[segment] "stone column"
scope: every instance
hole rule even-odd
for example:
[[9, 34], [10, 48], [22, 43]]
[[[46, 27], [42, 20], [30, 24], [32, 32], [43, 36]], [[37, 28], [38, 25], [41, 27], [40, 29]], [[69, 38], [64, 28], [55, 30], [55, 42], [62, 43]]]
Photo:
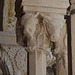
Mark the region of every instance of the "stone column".
[[[7, 32], [5, 31], [7, 31], [15, 33], [16, 22], [17, 20], [15, 16], [15, 1], [17, 0], [7, 0], [3, 2], [5, 3], [4, 4], [3, 17], [3, 31]], [[6, 17], [5, 18], [5, 16], [6, 16]]]
[[75, 75], [75, 53], [74, 55], [75, 51], [75, 0], [71, 0], [71, 41], [72, 53], [72, 74]]
[[41, 51], [42, 50], [39, 51], [35, 50], [34, 52], [30, 53], [29, 54], [29, 75], [46, 75], [46, 52], [45, 54], [43, 50]]
[[[56, 74], [59, 75], [68, 75], [68, 61], [67, 54], [63, 53], [62, 54], [58, 54], [56, 57]], [[66, 49], [65, 48], [65, 50], [66, 50]]]
[[34, 11], [34, 13], [28, 12], [22, 17], [21, 23], [24, 28], [23, 34], [24, 32], [24, 37], [27, 37], [27, 50], [29, 53], [29, 75], [46, 75], [46, 53], [49, 49], [50, 43], [50, 39], [46, 29], [46, 27], [43, 23], [43, 21], [40, 17], [39, 13], [35, 13]]
[[[67, 44], [66, 46], [64, 42], [68, 40], [63, 39], [66, 38], [67, 38], [66, 35], [66, 26], [64, 26], [61, 31], [60, 36], [58, 42], [57, 41], [55, 45], [56, 47], [54, 51], [54, 53], [56, 57], [56, 67], [57, 75], [68, 75], [68, 61], [67, 48]], [[57, 47], [57, 45], [58, 45], [58, 46]]]
[[[66, 15], [66, 10], [69, 5], [69, 1], [67, 0], [66, 1], [62, 0], [56, 1], [58, 0], [54, 1], [56, 0], [46, 0], [48, 1], [44, 0], [43, 1], [41, 0], [22, 0], [23, 10], [26, 14], [27, 11], [38, 12], [36, 11], [40, 12], [41, 18], [42, 16], [41, 20], [39, 20], [40, 27], [39, 29], [39, 25], [36, 23], [34, 24], [31, 23], [34, 23], [34, 21], [33, 21], [30, 23], [31, 20], [27, 21], [28, 19], [23, 21], [23, 23], [22, 23], [24, 26], [24, 35], [29, 39], [30, 39], [32, 40], [28, 42], [30, 43], [31, 41], [36, 41], [37, 43], [38, 39], [37, 41], [37, 36], [41, 35], [39, 36], [42, 37], [40, 32], [39, 34], [38, 32], [39, 30], [39, 33], [42, 28], [42, 26], [46, 26], [45, 27], [49, 36], [47, 37], [50, 37], [50, 41], [48, 39], [49, 43], [51, 41], [54, 42], [55, 46], [55, 50], [58, 52], [56, 53], [58, 56], [57, 58], [60, 56], [64, 55], [60, 53], [65, 53], [65, 51], [62, 51], [65, 49], [64, 46], [65, 48], [63, 40], [65, 38], [63, 37], [60, 38], [60, 36], [64, 36], [63, 34], [61, 35], [59, 34], [61, 34], [60, 31], [61, 33], [63, 26], [64, 28], [64, 15]], [[42, 47], [41, 46], [43, 44], [43, 42], [40, 42], [42, 43], [38, 43], [41, 44], [40, 46], [41, 47], [36, 48], [36, 50]], [[43, 20], [44, 25], [40, 25], [42, 24], [41, 21]], [[59, 67], [61, 67], [63, 72], [64, 72], [62, 66]], [[36, 44], [33, 46], [35, 47], [35, 45], [37, 46], [39, 45], [37, 44]], [[42, 49], [46, 50], [44, 46]], [[37, 22], [36, 20], [37, 16], [35, 19], [35, 22], [36, 22]], [[35, 36], [35, 32], [36, 34], [36, 38], [34, 38]], [[39, 42], [41, 41], [41, 37], [40, 40]], [[34, 42], [31, 44], [33, 45]], [[59, 75], [61, 75], [60, 72]], [[36, 25], [36, 24], [37, 24], [37, 28]], [[28, 26], [28, 31], [27, 29]], [[27, 17], [26, 15], [25, 17]], [[66, 73], [65, 75], [67, 75]], [[58, 69], [57, 70], [58, 72]]]
[[[61, 35], [59, 40], [60, 43], [57, 43], [59, 47], [58, 49], [55, 49], [54, 53], [56, 57], [56, 72], [57, 72], [57, 75], [68, 75], [68, 54], [67, 54], [67, 45], [64, 44], [65, 41], [68, 41], [64, 39], [64, 36], [66, 39], [67, 37], [65, 37], [65, 34], [66, 34], [66, 26], [64, 26], [64, 28], [62, 29], [62, 31], [61, 31]], [[61, 38], [62, 37], [62, 38]], [[61, 44], [60, 43], [61, 43]], [[59, 45], [60, 44], [60, 45]]]
[[47, 29], [50, 35], [51, 40], [53, 43], [54, 47], [52, 48], [54, 48], [54, 52], [53, 53], [55, 57], [56, 55], [56, 62], [57, 66], [56, 64], [57, 67], [56, 72], [57, 70], [57, 75], [68, 75], [68, 64], [67, 60], [68, 62], [67, 55], [67, 46], [66, 42], [67, 44], [67, 39], [66, 34], [67, 36], [66, 30], [66, 26], [64, 18], [64, 15], [58, 14], [51, 14], [48, 16], [42, 15], [44, 19], [44, 23], [47, 24], [45, 25], [49, 27]]

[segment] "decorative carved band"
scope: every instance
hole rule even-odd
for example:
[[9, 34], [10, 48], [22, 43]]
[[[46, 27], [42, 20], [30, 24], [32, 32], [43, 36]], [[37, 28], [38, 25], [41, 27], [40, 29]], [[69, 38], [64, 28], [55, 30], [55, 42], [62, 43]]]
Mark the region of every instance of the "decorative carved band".
[[17, 67], [25, 72], [27, 72], [27, 61], [26, 63], [27, 59], [27, 55], [26, 51], [22, 49], [23, 50], [20, 50], [18, 51], [15, 59], [16, 59], [16, 61]]
[[27, 63], [27, 59], [25, 58], [27, 58], [27, 54], [25, 50], [26, 49], [20, 46], [5, 46], [1, 45], [1, 46], [7, 53], [7, 54], [9, 57], [13, 66], [14, 73], [13, 71], [14, 75], [18, 75], [18, 74], [19, 69], [21, 73], [22, 70], [25, 74], [27, 71], [27, 66], [26, 68]]

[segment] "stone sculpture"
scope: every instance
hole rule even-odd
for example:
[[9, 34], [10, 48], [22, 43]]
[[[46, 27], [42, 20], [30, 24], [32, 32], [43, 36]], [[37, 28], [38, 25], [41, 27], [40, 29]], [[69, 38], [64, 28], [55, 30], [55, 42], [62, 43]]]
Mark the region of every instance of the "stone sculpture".
[[[64, 18], [61, 14], [51, 14], [37, 13], [37, 14], [29, 12], [28, 14], [28, 12], [22, 17], [21, 22], [21, 23], [24, 28], [23, 33], [24, 33], [24, 37], [27, 37], [27, 50], [28, 52], [32, 52], [36, 50], [37, 51], [39, 51], [44, 50], [45, 52], [50, 51], [50, 42], [53, 42], [54, 43], [53, 47], [54, 45], [54, 50], [53, 50], [54, 52], [53, 53], [56, 57], [58, 64], [56, 65], [61, 67], [60, 68], [56, 67], [58, 68], [57, 71], [57, 75], [65, 75], [67, 70], [66, 66], [63, 64], [67, 62], [68, 61], [64, 61], [67, 56], [65, 55], [67, 48], [66, 50], [65, 42], [66, 30], [66, 26]], [[63, 70], [59, 72], [59, 69], [61, 69]]]
[[[67, 62], [69, 62], [65, 59], [67, 59], [67, 50], [66, 41], [68, 41], [64, 38], [68, 38], [66, 36], [66, 26], [65, 21], [62, 15], [57, 15], [59, 14], [54, 15], [50, 14], [50, 16], [48, 16], [42, 15], [44, 19], [42, 20], [44, 20], [44, 24], [46, 24], [48, 33], [49, 33], [52, 43], [53, 41], [54, 46], [53, 55], [56, 56], [57, 68], [57, 75], [68, 75], [68, 67]], [[61, 71], [59, 70], [62, 69]]]
[[49, 42], [50, 39], [46, 29], [46, 27], [43, 23], [43, 19], [42, 21], [38, 16], [39, 16], [39, 13], [36, 14], [32, 13], [29, 13], [25, 14], [22, 18], [21, 22], [23, 23], [21, 23], [24, 27], [24, 33], [23, 31], [25, 37], [26, 35], [27, 38], [27, 44], [28, 52], [30, 50], [34, 50], [42, 48], [42, 49], [47, 50], [49, 47], [50, 40]]
[[[61, 53], [63, 52], [60, 50], [63, 50], [65, 46], [65, 42], [64, 39], [65, 41], [66, 31], [66, 27], [65, 22], [62, 16], [58, 14], [52, 14], [54, 15], [50, 14], [50, 16], [41, 15], [43, 16], [43, 21], [45, 25], [46, 23], [47, 28], [46, 26], [48, 32], [50, 36], [51, 41], [54, 43], [55, 48], [54, 52], [55, 50], [55, 54], [62, 52]], [[57, 18], [57, 19], [56, 20], [56, 18]], [[60, 20], [60, 21], [59, 22], [59, 20]]]

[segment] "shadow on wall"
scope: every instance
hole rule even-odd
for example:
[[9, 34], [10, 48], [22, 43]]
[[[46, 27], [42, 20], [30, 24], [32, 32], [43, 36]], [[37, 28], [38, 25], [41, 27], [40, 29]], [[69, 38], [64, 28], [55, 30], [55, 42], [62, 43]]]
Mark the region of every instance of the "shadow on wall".
[[23, 0], [16, 0], [15, 3], [15, 9], [16, 15], [15, 16], [17, 17], [16, 30], [17, 42], [18, 44], [25, 47], [27, 42], [27, 40], [24, 36], [23, 31], [23, 27], [21, 25], [21, 18], [25, 13], [23, 11], [23, 6], [21, 5], [22, 1]]
[[3, 31], [3, 12], [4, 4], [4, 0], [0, 0], [0, 31]]
[[54, 64], [50, 67], [49, 65], [46, 69], [46, 73], [47, 71], [46, 75], [56, 75], [56, 64]]

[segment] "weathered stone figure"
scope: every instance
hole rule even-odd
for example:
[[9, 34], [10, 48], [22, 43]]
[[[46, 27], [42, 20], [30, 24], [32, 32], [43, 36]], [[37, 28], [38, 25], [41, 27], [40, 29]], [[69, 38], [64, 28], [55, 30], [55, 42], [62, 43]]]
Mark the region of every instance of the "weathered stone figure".
[[24, 27], [24, 36], [28, 37], [27, 38], [27, 42], [28, 52], [31, 48], [31, 50], [40, 49], [40, 48], [46, 50], [47, 50], [47, 47], [48, 49], [50, 45], [49, 42], [50, 44], [50, 39], [46, 29], [46, 25], [44, 25], [42, 21], [44, 20], [41, 20], [39, 17], [38, 19], [39, 13], [36, 14], [28, 13], [26, 14], [22, 17], [22, 23], [21, 23]]

